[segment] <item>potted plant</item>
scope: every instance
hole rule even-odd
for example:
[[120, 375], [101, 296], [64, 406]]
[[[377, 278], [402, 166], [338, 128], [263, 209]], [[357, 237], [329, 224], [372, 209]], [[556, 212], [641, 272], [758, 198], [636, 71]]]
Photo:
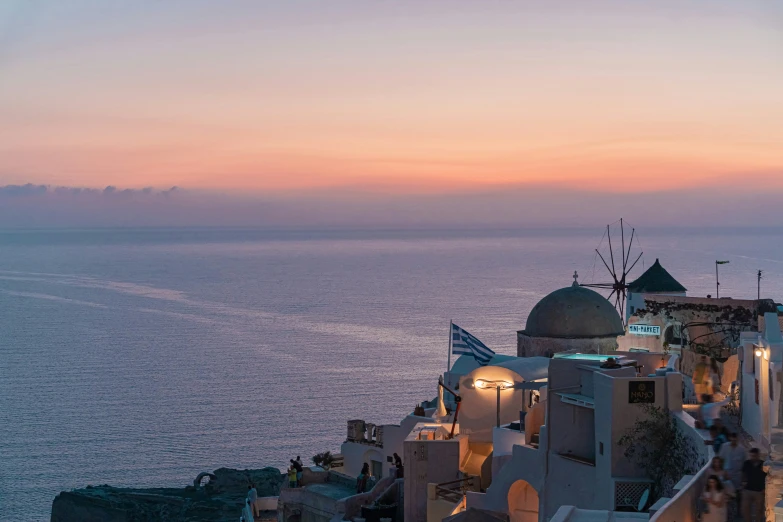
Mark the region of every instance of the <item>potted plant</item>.
[[670, 352], [670, 346], [668, 341], [664, 341], [662, 345], [663, 351], [661, 359], [661, 368], [665, 368], [666, 366], [666, 359]]

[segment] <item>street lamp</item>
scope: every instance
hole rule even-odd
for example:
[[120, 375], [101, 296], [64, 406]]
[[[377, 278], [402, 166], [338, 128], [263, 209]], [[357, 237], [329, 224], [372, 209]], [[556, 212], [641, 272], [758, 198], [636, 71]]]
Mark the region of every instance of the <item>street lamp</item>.
[[500, 395], [502, 390], [514, 388], [514, 383], [509, 381], [502, 380], [490, 381], [482, 379], [477, 379], [475, 383], [476, 388], [483, 389], [497, 389], [497, 418], [496, 416], [497, 423], [497, 427], [500, 427]]
[[715, 261], [716, 267], [716, 298], [719, 298], [719, 284], [718, 265], [724, 264], [728, 264], [730, 262], [727, 260], [721, 261], [717, 260]]

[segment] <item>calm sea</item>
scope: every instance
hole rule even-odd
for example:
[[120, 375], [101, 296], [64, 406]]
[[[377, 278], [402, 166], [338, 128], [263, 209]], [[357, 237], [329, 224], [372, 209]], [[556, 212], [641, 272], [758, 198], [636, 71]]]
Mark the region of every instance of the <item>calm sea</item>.
[[[316, 452], [339, 449], [349, 417], [382, 423], [398, 422], [418, 401], [435, 396], [437, 374], [445, 369], [449, 319], [472, 332], [500, 353], [515, 353], [515, 331], [524, 327], [527, 312], [545, 293], [570, 284], [575, 269], [584, 281], [605, 281], [605, 269], [593, 265], [602, 230], [306, 232], [207, 229], [0, 231], [0, 521], [48, 520], [52, 498], [61, 490], [105, 483], [118, 486], [185, 486], [200, 472], [223, 466], [242, 468], [283, 465], [298, 454], [306, 461]], [[721, 267], [722, 293], [736, 298], [756, 296], [756, 269], [763, 269], [762, 295], [783, 300], [783, 235], [780, 230], [654, 230], [640, 233], [646, 267], [656, 258], [696, 296], [714, 292], [716, 258], [731, 261]]]

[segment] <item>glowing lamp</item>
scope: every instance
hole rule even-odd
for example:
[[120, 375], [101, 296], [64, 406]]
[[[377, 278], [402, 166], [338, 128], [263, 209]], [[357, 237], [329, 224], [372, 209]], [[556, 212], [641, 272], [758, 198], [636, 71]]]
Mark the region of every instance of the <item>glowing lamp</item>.
[[508, 381], [503, 380], [495, 381], [490, 381], [482, 379], [477, 379], [474, 384], [477, 388], [482, 389], [497, 389], [502, 390], [507, 389], [513, 387], [513, 383]]
[[514, 387], [514, 383], [509, 381], [501, 380], [491, 381], [483, 379], [477, 379], [474, 384], [477, 389], [496, 389], [497, 393], [497, 405], [496, 426], [500, 428], [500, 395], [502, 390], [509, 389]]
[[761, 357], [763, 354], [763, 352], [761, 348], [757, 348], [756, 347], [755, 354], [757, 357]]

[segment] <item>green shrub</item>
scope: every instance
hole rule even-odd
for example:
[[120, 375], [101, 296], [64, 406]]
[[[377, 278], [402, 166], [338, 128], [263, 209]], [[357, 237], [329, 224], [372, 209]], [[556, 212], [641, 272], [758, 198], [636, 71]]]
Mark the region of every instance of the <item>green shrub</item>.
[[650, 405], [641, 405], [647, 416], [640, 419], [618, 440], [618, 445], [625, 448], [624, 456], [639, 465], [653, 482], [650, 499], [652, 501], [665, 496], [671, 496], [674, 485], [685, 475], [694, 474], [703, 463], [695, 443], [682, 432], [675, 418], [662, 408]]
[[313, 456], [312, 460], [315, 465], [321, 467], [326, 470], [330, 469], [336, 459], [334, 457], [329, 450], [325, 452], [319, 453]]

